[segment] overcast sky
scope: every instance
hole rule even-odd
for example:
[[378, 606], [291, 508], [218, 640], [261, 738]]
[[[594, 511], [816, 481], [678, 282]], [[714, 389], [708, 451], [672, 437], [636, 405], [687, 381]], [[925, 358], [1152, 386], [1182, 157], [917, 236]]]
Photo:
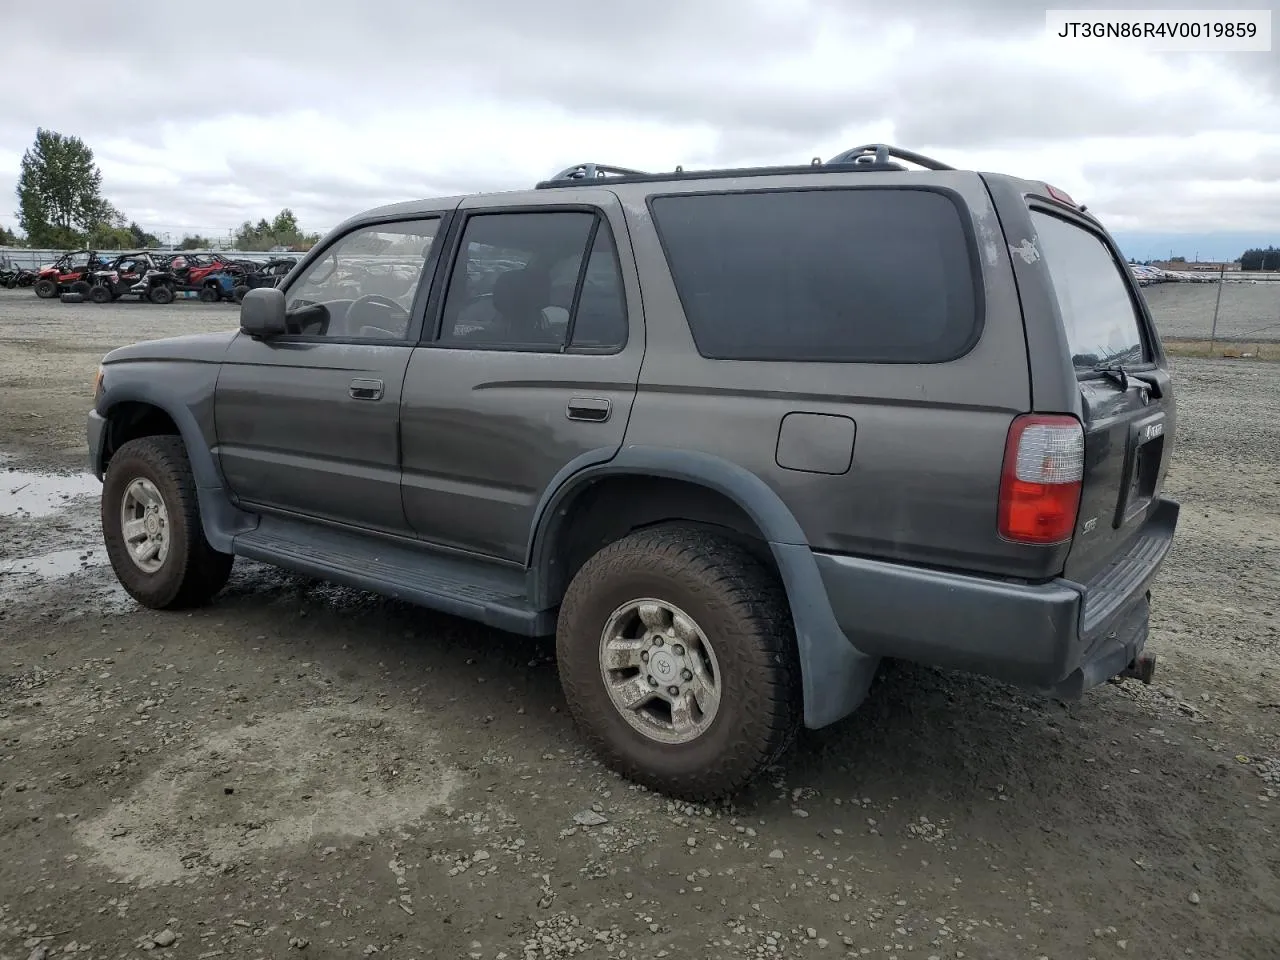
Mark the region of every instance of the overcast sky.
[[[157, 13], [64, 0], [55, 19], [84, 29], [51, 29], [35, 3], [4, 16], [5, 96], [0, 123], [0, 223], [14, 227], [19, 160], [40, 125], [80, 136], [93, 148], [104, 175], [104, 194], [128, 215], [155, 232], [225, 234], [240, 222], [292, 207], [305, 228], [323, 230], [355, 211], [383, 202], [442, 194], [523, 187], [577, 161], [594, 160], [648, 169], [806, 161], [872, 140], [894, 142], [953, 163], [1049, 180], [1091, 206], [1114, 231], [1280, 233], [1280, 52], [1203, 55], [1069, 52], [1049, 45], [1042, 4], [1015, 0], [655, 0], [580, 3], [542, 0], [237, 2]], [[1225, 1], [1113, 2], [1094, 7], [1216, 7]]]

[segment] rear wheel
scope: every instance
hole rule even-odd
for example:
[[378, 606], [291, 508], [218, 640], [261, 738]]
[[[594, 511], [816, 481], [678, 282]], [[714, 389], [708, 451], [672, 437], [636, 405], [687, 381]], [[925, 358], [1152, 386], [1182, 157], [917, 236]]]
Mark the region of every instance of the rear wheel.
[[233, 299], [237, 304], [241, 303], [244, 297], [251, 288], [246, 285], [237, 285], [233, 290]]
[[557, 629], [557, 655], [562, 685], [572, 715], [590, 744], [612, 768], [647, 786], [682, 799], [705, 801], [731, 795], [782, 755], [793, 739], [801, 718], [798, 654], [787, 600], [775, 574], [731, 539], [691, 528], [665, 527], [636, 532], [600, 550], [575, 576], [562, 602]]
[[235, 557], [214, 550], [205, 539], [201, 523], [195, 481], [180, 437], [156, 436], [129, 441], [113, 454], [104, 476], [101, 509], [101, 518], [108, 557], [121, 584], [140, 604], [155, 609], [174, 609], [205, 604], [226, 584]]
[[97, 284], [92, 287], [89, 294], [89, 299], [96, 304], [104, 304], [109, 302], [113, 299], [111, 292], [105, 285]]
[[217, 303], [221, 298], [220, 291], [215, 285], [208, 285], [201, 288], [199, 295], [200, 301], [207, 303]]
[[72, 293], [78, 294], [82, 297], [88, 296], [91, 288], [89, 283], [83, 280], [79, 280], [72, 283], [69, 288]]
[[34, 292], [39, 298], [46, 299], [51, 299], [57, 296], [58, 292], [57, 282], [49, 279], [40, 279], [35, 282], [34, 287]]
[[161, 305], [170, 304], [175, 300], [175, 293], [172, 287], [166, 284], [156, 284], [151, 289], [149, 293], [149, 298], [152, 303]]

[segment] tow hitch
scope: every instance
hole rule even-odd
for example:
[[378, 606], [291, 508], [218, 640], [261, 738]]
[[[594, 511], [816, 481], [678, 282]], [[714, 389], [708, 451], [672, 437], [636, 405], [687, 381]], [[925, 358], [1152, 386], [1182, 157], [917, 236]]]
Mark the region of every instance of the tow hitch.
[[1126, 678], [1133, 678], [1149, 685], [1152, 681], [1156, 663], [1156, 654], [1144, 653], [1137, 657], [1121, 672], [1120, 676]]

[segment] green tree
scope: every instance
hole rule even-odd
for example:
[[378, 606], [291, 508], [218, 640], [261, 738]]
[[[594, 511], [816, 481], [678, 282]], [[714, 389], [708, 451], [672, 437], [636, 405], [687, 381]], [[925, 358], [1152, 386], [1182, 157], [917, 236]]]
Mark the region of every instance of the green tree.
[[234, 241], [237, 249], [247, 251], [266, 251], [278, 246], [299, 250], [307, 250], [320, 239], [319, 234], [307, 234], [302, 231], [293, 212], [286, 208], [281, 210], [272, 221], [262, 218], [256, 224], [246, 220], [235, 233]]
[[138, 249], [144, 249], [160, 246], [160, 241], [158, 236], [145, 230], [135, 222], [131, 221], [128, 226], [130, 237], [129, 246]]
[[213, 244], [213, 240], [197, 234], [184, 236], [177, 248], [185, 251], [194, 250], [207, 250], [211, 248]]
[[1253, 248], [1246, 251], [1240, 256], [1241, 270], [1246, 271], [1276, 270], [1280, 268], [1280, 248], [1269, 246], [1265, 249], [1259, 248]]
[[21, 246], [20, 240], [14, 232], [0, 225], [0, 246], [12, 247]]
[[19, 223], [32, 246], [67, 247], [79, 245], [88, 233], [101, 226], [108, 207], [101, 195], [102, 175], [95, 162], [92, 150], [77, 137], [38, 128], [34, 143], [23, 155], [17, 191], [19, 202]]

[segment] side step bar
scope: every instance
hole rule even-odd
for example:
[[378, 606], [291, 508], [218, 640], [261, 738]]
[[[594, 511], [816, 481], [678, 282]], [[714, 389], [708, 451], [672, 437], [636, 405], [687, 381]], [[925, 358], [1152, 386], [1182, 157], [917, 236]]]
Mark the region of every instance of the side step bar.
[[234, 538], [233, 551], [237, 555], [480, 622], [505, 631], [528, 636], [553, 635], [555, 628], [555, 610], [535, 610], [527, 600], [524, 569], [440, 553], [406, 542], [396, 542], [364, 534], [338, 530], [308, 522], [264, 517], [257, 528]]

